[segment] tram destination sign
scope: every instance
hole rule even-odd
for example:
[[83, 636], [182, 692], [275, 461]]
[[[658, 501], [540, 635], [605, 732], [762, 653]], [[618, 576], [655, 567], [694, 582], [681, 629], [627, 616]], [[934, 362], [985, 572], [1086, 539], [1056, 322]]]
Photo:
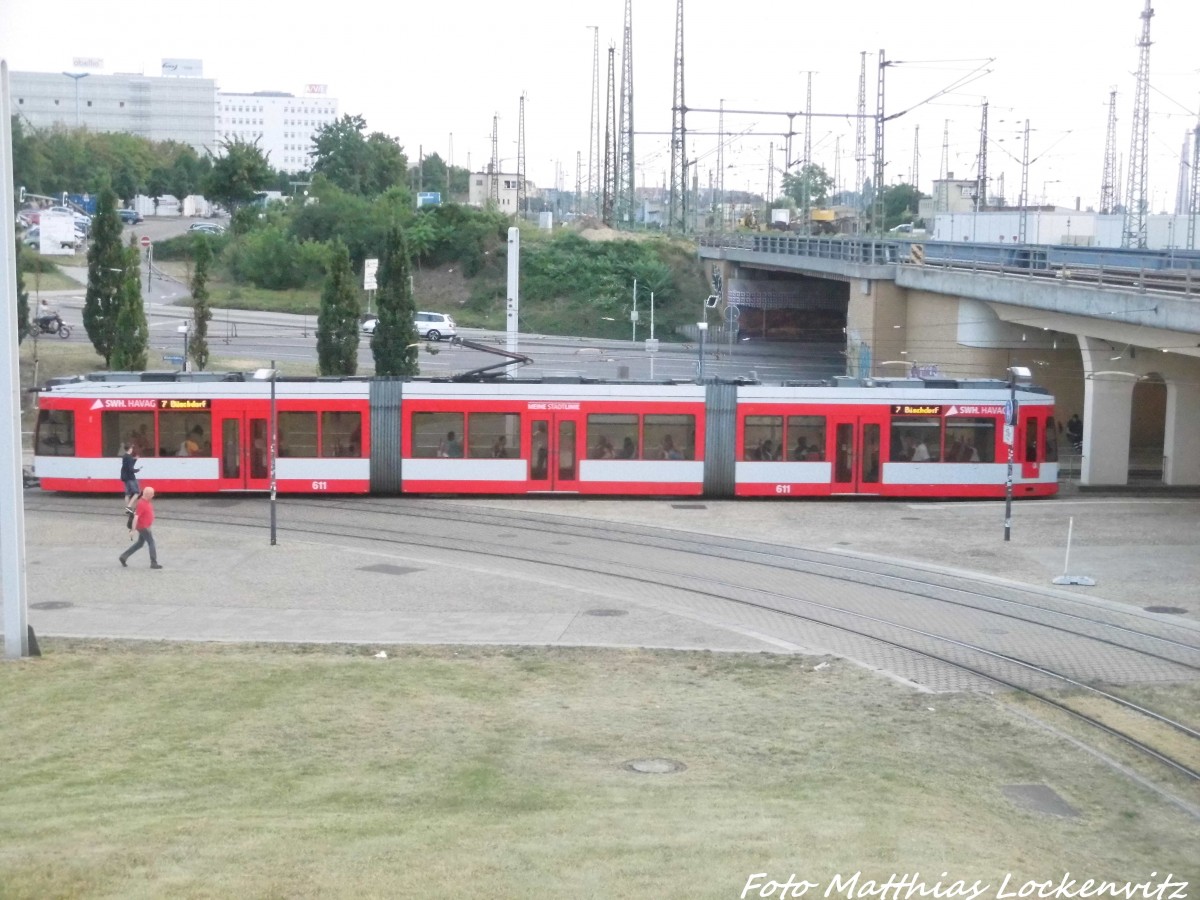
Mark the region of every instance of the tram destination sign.
[[211, 408], [211, 401], [208, 399], [161, 398], [158, 402], [158, 409], [166, 411], [181, 411], [206, 410]]
[[943, 406], [937, 405], [896, 404], [891, 406], [892, 415], [898, 416], [902, 415], [921, 416], [940, 416], [943, 411]]

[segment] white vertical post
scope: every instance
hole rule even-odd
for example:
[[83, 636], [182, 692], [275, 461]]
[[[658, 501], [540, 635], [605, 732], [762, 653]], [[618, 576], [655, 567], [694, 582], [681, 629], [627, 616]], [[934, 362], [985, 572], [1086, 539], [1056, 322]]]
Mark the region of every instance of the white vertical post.
[[13, 165], [11, 131], [11, 106], [7, 62], [0, 59], [0, 211], [0, 247], [5, 248], [0, 262], [0, 377], [7, 382], [0, 391], [0, 423], [9, 422], [9, 428], [0, 428], [7, 435], [0, 439], [0, 593], [3, 597], [4, 615], [5, 657], [18, 658], [29, 655], [23, 491], [18, 479], [21, 468], [21, 441], [19, 359], [16, 329], [16, 260], [12, 250], [15, 245], [14, 217], [6, 212], [15, 208], [13, 193]]
[[520, 233], [518, 227], [511, 227], [508, 231], [507, 288], [506, 324], [507, 328], [507, 343], [506, 348], [509, 353], [518, 353], [519, 285], [519, 267]]

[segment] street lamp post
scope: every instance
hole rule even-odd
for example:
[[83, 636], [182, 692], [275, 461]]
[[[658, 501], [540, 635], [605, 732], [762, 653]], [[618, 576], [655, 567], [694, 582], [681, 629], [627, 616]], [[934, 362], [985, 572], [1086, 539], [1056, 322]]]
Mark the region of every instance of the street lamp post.
[[708, 322], [698, 322], [697, 326], [699, 334], [699, 364], [698, 368], [699, 376], [699, 380], [703, 382], [705, 375], [705, 343], [708, 326]]
[[79, 81], [91, 74], [86, 72], [82, 73], [77, 73], [63, 72], [62, 74], [74, 80], [75, 84], [75, 100], [76, 122], [75, 124], [77, 129], [81, 126], [80, 111]]
[[182, 325], [177, 326], [177, 330], [183, 337], [183, 356], [181, 369], [185, 372], [188, 371], [188, 364], [189, 342], [190, 327], [189, 323], [185, 321]]
[[1005, 506], [1004, 542], [1010, 541], [1011, 527], [1011, 509], [1012, 505], [1014, 456], [1016, 437], [1016, 427], [1018, 420], [1018, 408], [1015, 391], [1018, 379], [1025, 383], [1031, 378], [1031, 371], [1025, 367], [1009, 367], [1007, 371], [1010, 389], [1010, 398], [1006, 410], [1005, 435], [1008, 448]]

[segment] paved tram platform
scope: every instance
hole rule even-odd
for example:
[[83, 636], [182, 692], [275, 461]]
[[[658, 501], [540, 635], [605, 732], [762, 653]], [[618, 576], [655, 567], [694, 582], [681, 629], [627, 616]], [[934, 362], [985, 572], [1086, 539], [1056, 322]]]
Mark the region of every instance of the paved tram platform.
[[[54, 495], [53, 510], [31, 489], [25, 502], [29, 621], [38, 635], [176, 640], [390, 643], [475, 643], [636, 646], [783, 652], [803, 649], [707, 616], [692, 616], [658, 603], [654, 590], [628, 585], [620, 596], [588, 579], [555, 578], [494, 556], [330, 537], [304, 530], [312, 503], [297, 508], [280, 499], [278, 545], [270, 545], [266, 498], [158, 497], [155, 529], [162, 571], [152, 571], [144, 549], [123, 569], [116, 558], [128, 545], [119, 498]], [[705, 501], [460, 498], [439, 503], [728, 536], [853, 556], [898, 560], [976, 580], [1012, 582], [1105, 605], [1129, 606], [1200, 631], [1200, 499], [1168, 496], [1067, 494], [1051, 500], [1014, 502], [1011, 542], [1003, 542], [1004, 502]], [[262, 528], [226, 527], [192, 521], [222, 504], [262, 512]], [[1052, 579], [1066, 571], [1095, 579], [1095, 587], [1055, 586]], [[350, 524], [357, 513], [342, 497], [337, 513]], [[362, 503], [405, 505], [405, 498], [373, 498]], [[1069, 523], [1073, 537], [1069, 566], [1065, 563]], [[604, 615], [615, 606], [630, 614]], [[327, 522], [330, 509], [316, 508]]]

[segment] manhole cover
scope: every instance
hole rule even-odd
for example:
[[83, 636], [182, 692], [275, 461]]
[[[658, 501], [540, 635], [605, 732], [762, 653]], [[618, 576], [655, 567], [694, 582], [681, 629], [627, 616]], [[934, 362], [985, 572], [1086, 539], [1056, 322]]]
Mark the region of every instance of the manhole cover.
[[37, 603], [30, 604], [30, 608], [41, 610], [53, 610], [73, 607], [73, 603], [65, 601], [45, 601]]
[[901, 517], [901, 521], [921, 521], [920, 517], [904, 516], [906, 517]]
[[617, 609], [598, 608], [585, 611], [585, 615], [601, 617], [608, 617], [623, 616], [627, 614], [627, 610]]
[[706, 510], [707, 506], [704, 504], [672, 504], [672, 509], [683, 510]]
[[686, 770], [686, 765], [682, 762], [665, 758], [645, 758], [631, 760], [623, 764], [628, 770], [642, 774], [668, 774]]
[[1169, 606], [1152, 606], [1143, 608], [1146, 611], [1154, 613], [1178, 615], [1186, 614], [1188, 610], [1184, 608]]

